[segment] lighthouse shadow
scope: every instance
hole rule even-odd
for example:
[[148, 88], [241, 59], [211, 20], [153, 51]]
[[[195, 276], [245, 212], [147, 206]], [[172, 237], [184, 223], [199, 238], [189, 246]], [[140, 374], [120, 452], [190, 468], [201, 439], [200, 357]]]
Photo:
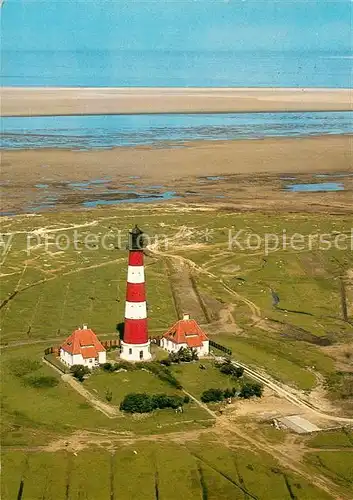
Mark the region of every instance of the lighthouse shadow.
[[124, 336], [124, 322], [120, 322], [116, 324], [116, 330], [118, 334], [120, 339], [123, 340]]

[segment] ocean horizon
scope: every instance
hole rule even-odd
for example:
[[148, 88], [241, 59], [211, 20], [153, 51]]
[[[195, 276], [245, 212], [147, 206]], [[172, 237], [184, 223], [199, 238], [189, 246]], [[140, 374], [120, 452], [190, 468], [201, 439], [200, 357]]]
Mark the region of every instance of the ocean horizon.
[[47, 50], [2, 50], [1, 70], [3, 86], [41, 86], [64, 87], [68, 86], [89, 87], [250, 87], [273, 87], [352, 88], [352, 52], [331, 50], [311, 51], [295, 50], [282, 51], [264, 50], [260, 51], [238, 50], [119, 50], [113, 49], [81, 50]]

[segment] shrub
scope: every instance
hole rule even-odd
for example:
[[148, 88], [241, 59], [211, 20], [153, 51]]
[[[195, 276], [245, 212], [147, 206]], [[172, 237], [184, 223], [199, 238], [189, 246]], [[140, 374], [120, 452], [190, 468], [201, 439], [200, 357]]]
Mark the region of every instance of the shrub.
[[156, 395], [153, 395], [152, 398], [152, 403], [154, 408], [156, 409], [160, 408], [161, 409], [166, 408], [170, 406], [169, 396], [165, 394], [160, 394]]
[[242, 367], [235, 367], [234, 377], [235, 376], [237, 378], [241, 378], [243, 376], [244, 372], [244, 368]]
[[84, 375], [85, 375], [91, 372], [90, 371], [88, 367], [81, 365], [73, 365], [72, 367], [71, 365], [70, 371], [75, 378], [81, 382], [84, 380]]
[[193, 358], [191, 350], [188, 348], [181, 347], [177, 353], [178, 357], [181, 362], [191, 362]]
[[209, 389], [203, 392], [201, 396], [201, 401], [206, 403], [211, 402], [215, 402], [222, 401], [224, 398], [224, 394], [222, 390], [218, 388], [214, 388], [216, 389]]
[[50, 388], [54, 387], [58, 385], [59, 381], [56, 377], [52, 376], [33, 376], [25, 378], [25, 383], [30, 386], [36, 388]]
[[218, 366], [220, 371], [225, 374], [228, 375], [233, 376], [237, 378], [241, 378], [242, 377], [244, 372], [244, 368], [236, 366], [232, 363], [231, 359], [227, 359], [227, 360], [219, 365]]
[[177, 389], [182, 389], [182, 387], [180, 383], [174, 376], [166, 366], [164, 366], [157, 362], [153, 362], [151, 363], [146, 363], [146, 369], [154, 374], [161, 380], [168, 383], [173, 387]]
[[174, 353], [170, 353], [168, 359], [170, 363], [190, 362], [199, 359], [198, 357], [197, 350], [193, 348], [191, 349], [187, 347], [181, 347], [178, 352]]
[[114, 369], [112, 363], [108, 362], [107, 362], [102, 365], [103, 370], [108, 371], [113, 371]]
[[182, 406], [186, 399], [181, 396], [175, 395], [160, 394], [150, 395], [143, 393], [142, 394], [136, 393], [126, 395], [120, 406], [120, 410], [130, 413], [146, 413], [150, 412], [155, 409], [160, 409], [171, 408], [175, 409]]
[[256, 382], [246, 382], [248, 383], [244, 383], [240, 391], [239, 396], [240, 397], [246, 399], [248, 399], [253, 396], [260, 397], [262, 396], [263, 392], [263, 386], [260, 384]]
[[154, 409], [153, 404], [152, 398], [148, 395], [144, 393], [131, 393], [126, 395], [124, 399], [120, 405], [120, 410], [130, 413], [149, 413]]
[[180, 363], [180, 359], [178, 353], [170, 353], [168, 357], [168, 359], [170, 362], [171, 363], [178, 363], [176, 364]]
[[172, 363], [170, 359], [168, 358], [166, 359], [164, 359], [160, 361], [160, 365], [161, 364], [165, 366], [169, 366], [167, 367], [171, 366]]
[[190, 403], [190, 397], [187, 395], [185, 395], [184, 398], [184, 403], [186, 404]]
[[231, 398], [233, 395], [232, 390], [227, 388], [227, 389], [224, 390], [223, 395], [225, 399]]
[[219, 367], [220, 372], [225, 374], [228, 375], [233, 375], [233, 371], [234, 367], [230, 364], [226, 364], [226, 363]]
[[179, 407], [183, 406], [184, 401], [184, 397], [176, 395], [172, 396], [168, 396], [168, 400], [169, 404], [168, 407], [175, 409]]
[[169, 408], [173, 408], [175, 409], [183, 405], [184, 401], [184, 398], [180, 396], [174, 395], [159, 394], [157, 395], [153, 395], [152, 398], [154, 408], [158, 409]]
[[10, 364], [9, 365], [9, 369], [12, 374], [18, 377], [22, 377], [31, 373], [38, 370], [41, 366], [41, 363], [38, 361], [25, 358], [19, 358], [12, 360]]
[[117, 371], [123, 369], [121, 370], [132, 371], [138, 369], [139, 367], [133, 363], [127, 361], [121, 360], [120, 360], [114, 364], [114, 370], [112, 371]]

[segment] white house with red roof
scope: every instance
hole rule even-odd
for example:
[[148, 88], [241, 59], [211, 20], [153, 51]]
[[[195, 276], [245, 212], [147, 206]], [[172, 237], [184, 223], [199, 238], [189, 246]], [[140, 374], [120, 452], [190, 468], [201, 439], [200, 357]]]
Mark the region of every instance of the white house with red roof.
[[60, 360], [68, 366], [77, 365], [83, 365], [92, 368], [106, 362], [106, 351], [94, 332], [85, 325], [83, 327], [76, 330], [70, 335], [60, 347]]
[[209, 354], [209, 340], [207, 336], [197, 323], [196, 321], [190, 318], [189, 314], [184, 314], [183, 319], [176, 322], [162, 337], [160, 345], [169, 352], [178, 352], [182, 347], [187, 348], [194, 348], [197, 352], [198, 356], [205, 356]]

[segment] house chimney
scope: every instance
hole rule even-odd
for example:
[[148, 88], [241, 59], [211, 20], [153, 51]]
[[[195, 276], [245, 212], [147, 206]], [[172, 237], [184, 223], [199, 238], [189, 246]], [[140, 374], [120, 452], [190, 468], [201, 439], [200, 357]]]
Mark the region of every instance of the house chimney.
[[87, 330], [88, 328], [86, 324], [83, 324], [82, 328], [83, 330]]
[[183, 316], [183, 320], [189, 320], [190, 318], [190, 314], [188, 313], [184, 313]]

